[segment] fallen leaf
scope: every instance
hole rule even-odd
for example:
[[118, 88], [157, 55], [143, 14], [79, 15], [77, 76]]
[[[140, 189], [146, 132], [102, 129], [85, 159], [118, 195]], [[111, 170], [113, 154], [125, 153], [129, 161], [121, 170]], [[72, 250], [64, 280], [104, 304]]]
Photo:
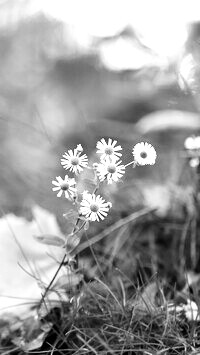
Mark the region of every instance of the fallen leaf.
[[29, 314], [24, 317], [20, 318], [12, 314], [6, 315], [1, 315], [0, 328], [0, 340], [10, 341], [17, 346], [25, 351], [28, 351], [40, 348], [42, 345], [46, 336], [52, 328], [53, 323], [49, 321], [41, 322], [35, 311], [30, 311]]
[[38, 349], [42, 346], [47, 335], [51, 329], [52, 327], [52, 323], [46, 323], [44, 328], [41, 323], [37, 318], [30, 317], [22, 321], [21, 326], [17, 330], [17, 334], [21, 333], [22, 334], [16, 336], [12, 335], [11, 339], [12, 343], [16, 345], [24, 351], [29, 351], [33, 350]]
[[[31, 222], [22, 217], [18, 217], [12, 214], [7, 214], [0, 219], [0, 307], [0, 315], [6, 312], [21, 316], [30, 310], [41, 298], [42, 291], [40, 285], [46, 285], [50, 282], [58, 267], [58, 262], [62, 259], [64, 252], [64, 248], [55, 248], [55, 246], [37, 243], [33, 236], [42, 234], [47, 235], [51, 234], [63, 237], [54, 215], [36, 205], [33, 209], [33, 214], [34, 218]], [[60, 277], [66, 271], [61, 269], [57, 277]], [[52, 301], [56, 299], [56, 293], [52, 293]]]
[[133, 301], [129, 301], [128, 304], [128, 308], [135, 309], [133, 310], [137, 313], [155, 313], [158, 308], [157, 301], [157, 296], [159, 292], [159, 289], [158, 284], [155, 280], [146, 286], [142, 292], [138, 292], [137, 296], [135, 297]]

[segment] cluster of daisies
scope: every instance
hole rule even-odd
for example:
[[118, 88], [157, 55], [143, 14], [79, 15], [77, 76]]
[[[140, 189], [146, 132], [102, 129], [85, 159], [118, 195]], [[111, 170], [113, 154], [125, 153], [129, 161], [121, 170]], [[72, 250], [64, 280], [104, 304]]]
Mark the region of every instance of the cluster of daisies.
[[189, 158], [189, 163], [192, 168], [197, 168], [200, 164], [200, 136], [189, 136], [191, 137], [187, 137], [184, 143], [184, 146], [186, 150], [188, 158]]
[[[71, 149], [64, 153], [61, 163], [64, 169], [69, 171], [74, 174], [72, 178], [65, 174], [64, 179], [59, 176], [51, 183], [55, 186], [51, 189], [57, 192], [57, 196], [61, 197], [63, 193], [65, 197], [78, 205], [79, 209], [79, 216], [88, 221], [99, 221], [104, 219], [112, 206], [111, 202], [106, 202], [100, 195], [96, 195], [95, 192], [91, 193], [87, 191], [83, 191], [80, 202], [78, 202], [78, 192], [76, 186], [77, 182], [75, 178], [86, 168], [88, 168], [88, 158], [86, 154], [83, 154], [83, 148], [79, 143], [73, 151]], [[92, 167], [99, 183], [106, 181], [109, 184], [117, 182], [124, 176], [126, 167], [130, 165], [134, 167], [137, 165], [154, 165], [156, 160], [157, 155], [154, 147], [150, 144], [142, 142], [135, 145], [132, 151], [133, 159], [131, 162], [126, 165], [122, 164], [121, 155], [122, 147], [118, 145], [116, 140], [109, 138], [107, 142], [103, 137], [96, 145], [97, 150], [96, 152], [99, 156], [99, 162], [94, 163]]]

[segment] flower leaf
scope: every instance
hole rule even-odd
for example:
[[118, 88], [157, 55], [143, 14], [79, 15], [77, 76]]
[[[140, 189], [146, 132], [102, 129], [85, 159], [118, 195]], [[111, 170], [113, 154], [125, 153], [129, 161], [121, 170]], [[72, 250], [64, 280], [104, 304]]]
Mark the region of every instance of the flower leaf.
[[51, 235], [50, 235], [46, 234], [48, 235], [34, 236], [34, 237], [37, 241], [43, 244], [56, 246], [58, 247], [62, 247], [64, 244], [64, 240], [61, 238], [57, 236]]
[[89, 222], [87, 220], [84, 226], [84, 230], [88, 230], [89, 228]]
[[77, 219], [78, 217], [78, 212], [72, 209], [69, 210], [69, 211], [63, 214], [63, 217], [68, 220]]
[[71, 252], [79, 245], [81, 237], [76, 235], [77, 234], [69, 234], [66, 238], [64, 246], [65, 246], [67, 252]]

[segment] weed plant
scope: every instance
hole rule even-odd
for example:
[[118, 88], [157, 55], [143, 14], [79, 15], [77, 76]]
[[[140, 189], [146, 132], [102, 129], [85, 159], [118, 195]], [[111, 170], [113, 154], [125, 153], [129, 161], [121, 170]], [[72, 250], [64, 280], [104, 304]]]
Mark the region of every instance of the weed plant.
[[[180, 182], [172, 198], [171, 209], [165, 217], [158, 217], [154, 209], [143, 207], [135, 211], [120, 211], [114, 208], [118, 197], [116, 189], [111, 202], [104, 199], [104, 191], [121, 183], [125, 175], [126, 169], [155, 164], [157, 156], [155, 149], [151, 144], [142, 142], [135, 145], [132, 151], [133, 159], [126, 164], [122, 163], [122, 148], [115, 140], [102, 138], [97, 144], [96, 161], [91, 165], [80, 144], [64, 153], [60, 163], [71, 175], [59, 176], [51, 182], [58, 197], [71, 201], [72, 209], [64, 213], [64, 218], [72, 224], [72, 230], [64, 237], [40, 236], [37, 241], [65, 249], [65, 253], [54, 276], [48, 286], [42, 287], [43, 292], [41, 300], [37, 306], [37, 325], [33, 330], [28, 323], [25, 328], [11, 329], [9, 334], [2, 339], [2, 354], [9, 354], [139, 354], [187, 354], [192, 355], [200, 353], [199, 297], [198, 290], [199, 274], [199, 197], [200, 137], [188, 137], [185, 142], [185, 149], [183, 154], [186, 164], [181, 176], [189, 180], [189, 189]], [[48, 298], [50, 292], [60, 295], [60, 304], [54, 308]], [[80, 177], [84, 170], [89, 171], [88, 189], [83, 188]], [[180, 216], [172, 215], [178, 205], [181, 210]], [[46, 328], [41, 342], [41, 334], [37, 330]], [[59, 275], [61, 269], [65, 270], [64, 275]]]

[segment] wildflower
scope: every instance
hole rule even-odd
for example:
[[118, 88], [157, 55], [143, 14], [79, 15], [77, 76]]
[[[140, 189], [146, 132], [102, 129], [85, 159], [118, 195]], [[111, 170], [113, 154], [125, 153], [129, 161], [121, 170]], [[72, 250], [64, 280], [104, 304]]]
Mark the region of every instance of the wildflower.
[[108, 139], [108, 143], [106, 142], [104, 138], [101, 139], [101, 140], [97, 142], [96, 146], [97, 150], [98, 148], [97, 153], [102, 155], [100, 159], [104, 161], [118, 160], [122, 154], [118, 152], [123, 149], [122, 148], [120, 145], [116, 146], [117, 142], [115, 139], [113, 142], [111, 138]]
[[184, 143], [185, 149], [186, 149], [189, 160], [189, 165], [193, 168], [195, 168], [199, 166], [200, 164], [200, 136], [189, 136], [191, 137], [187, 137]]
[[122, 162], [121, 160], [117, 162], [115, 161], [104, 161], [103, 163], [103, 161], [99, 164], [95, 164], [95, 169], [100, 181], [102, 181], [106, 179], [107, 177], [108, 184], [111, 184], [113, 181], [116, 182], [125, 174], [125, 166], [120, 163]]
[[99, 219], [103, 220], [107, 215], [112, 205], [110, 202], [105, 202], [105, 200], [99, 195], [96, 196], [93, 192], [93, 194], [88, 193], [88, 191], [84, 191], [82, 195], [83, 195], [83, 198], [80, 204], [80, 214], [90, 221], [96, 221], [96, 219], [99, 223]]
[[196, 303], [196, 302], [189, 300], [188, 300], [186, 305], [183, 305], [183, 308], [185, 312], [186, 317], [189, 321], [193, 320], [192, 321], [196, 320], [196, 321], [198, 320], [199, 322], [200, 319], [198, 307]]
[[142, 142], [141, 143], [137, 143], [134, 147], [132, 153], [134, 157], [135, 163], [139, 165], [154, 165], [156, 160], [157, 155], [155, 150], [153, 146], [152, 145], [145, 142], [146, 143]]
[[200, 136], [194, 137], [196, 136], [189, 136], [191, 137], [187, 137], [184, 143], [185, 149], [188, 150], [192, 151], [195, 150], [200, 150]]
[[187, 304], [181, 304], [175, 308], [174, 308], [176, 311], [176, 313], [180, 312], [186, 315], [187, 320], [192, 321], [199, 321], [200, 319], [197, 303], [189, 299], [187, 300]]
[[74, 186], [75, 186], [76, 182], [74, 178], [68, 178], [68, 175], [65, 175], [65, 177], [63, 180], [60, 176], [56, 177], [57, 181], [52, 181], [52, 184], [56, 186], [51, 189], [54, 191], [58, 191], [57, 196], [57, 197], [61, 197], [63, 192], [64, 192], [65, 197], [69, 199], [73, 198], [76, 194], [77, 190]]
[[189, 165], [193, 168], [197, 168], [200, 164], [199, 158], [195, 157], [193, 159], [192, 157], [189, 161]]
[[88, 159], [86, 154], [81, 155], [81, 154], [83, 150], [82, 146], [80, 144], [73, 150], [75, 151], [69, 150], [68, 151], [68, 152], [63, 155], [64, 159], [61, 159], [61, 164], [62, 164], [64, 169], [68, 170], [68, 169], [76, 174], [79, 174], [83, 169], [83, 168], [87, 167], [88, 163]]

